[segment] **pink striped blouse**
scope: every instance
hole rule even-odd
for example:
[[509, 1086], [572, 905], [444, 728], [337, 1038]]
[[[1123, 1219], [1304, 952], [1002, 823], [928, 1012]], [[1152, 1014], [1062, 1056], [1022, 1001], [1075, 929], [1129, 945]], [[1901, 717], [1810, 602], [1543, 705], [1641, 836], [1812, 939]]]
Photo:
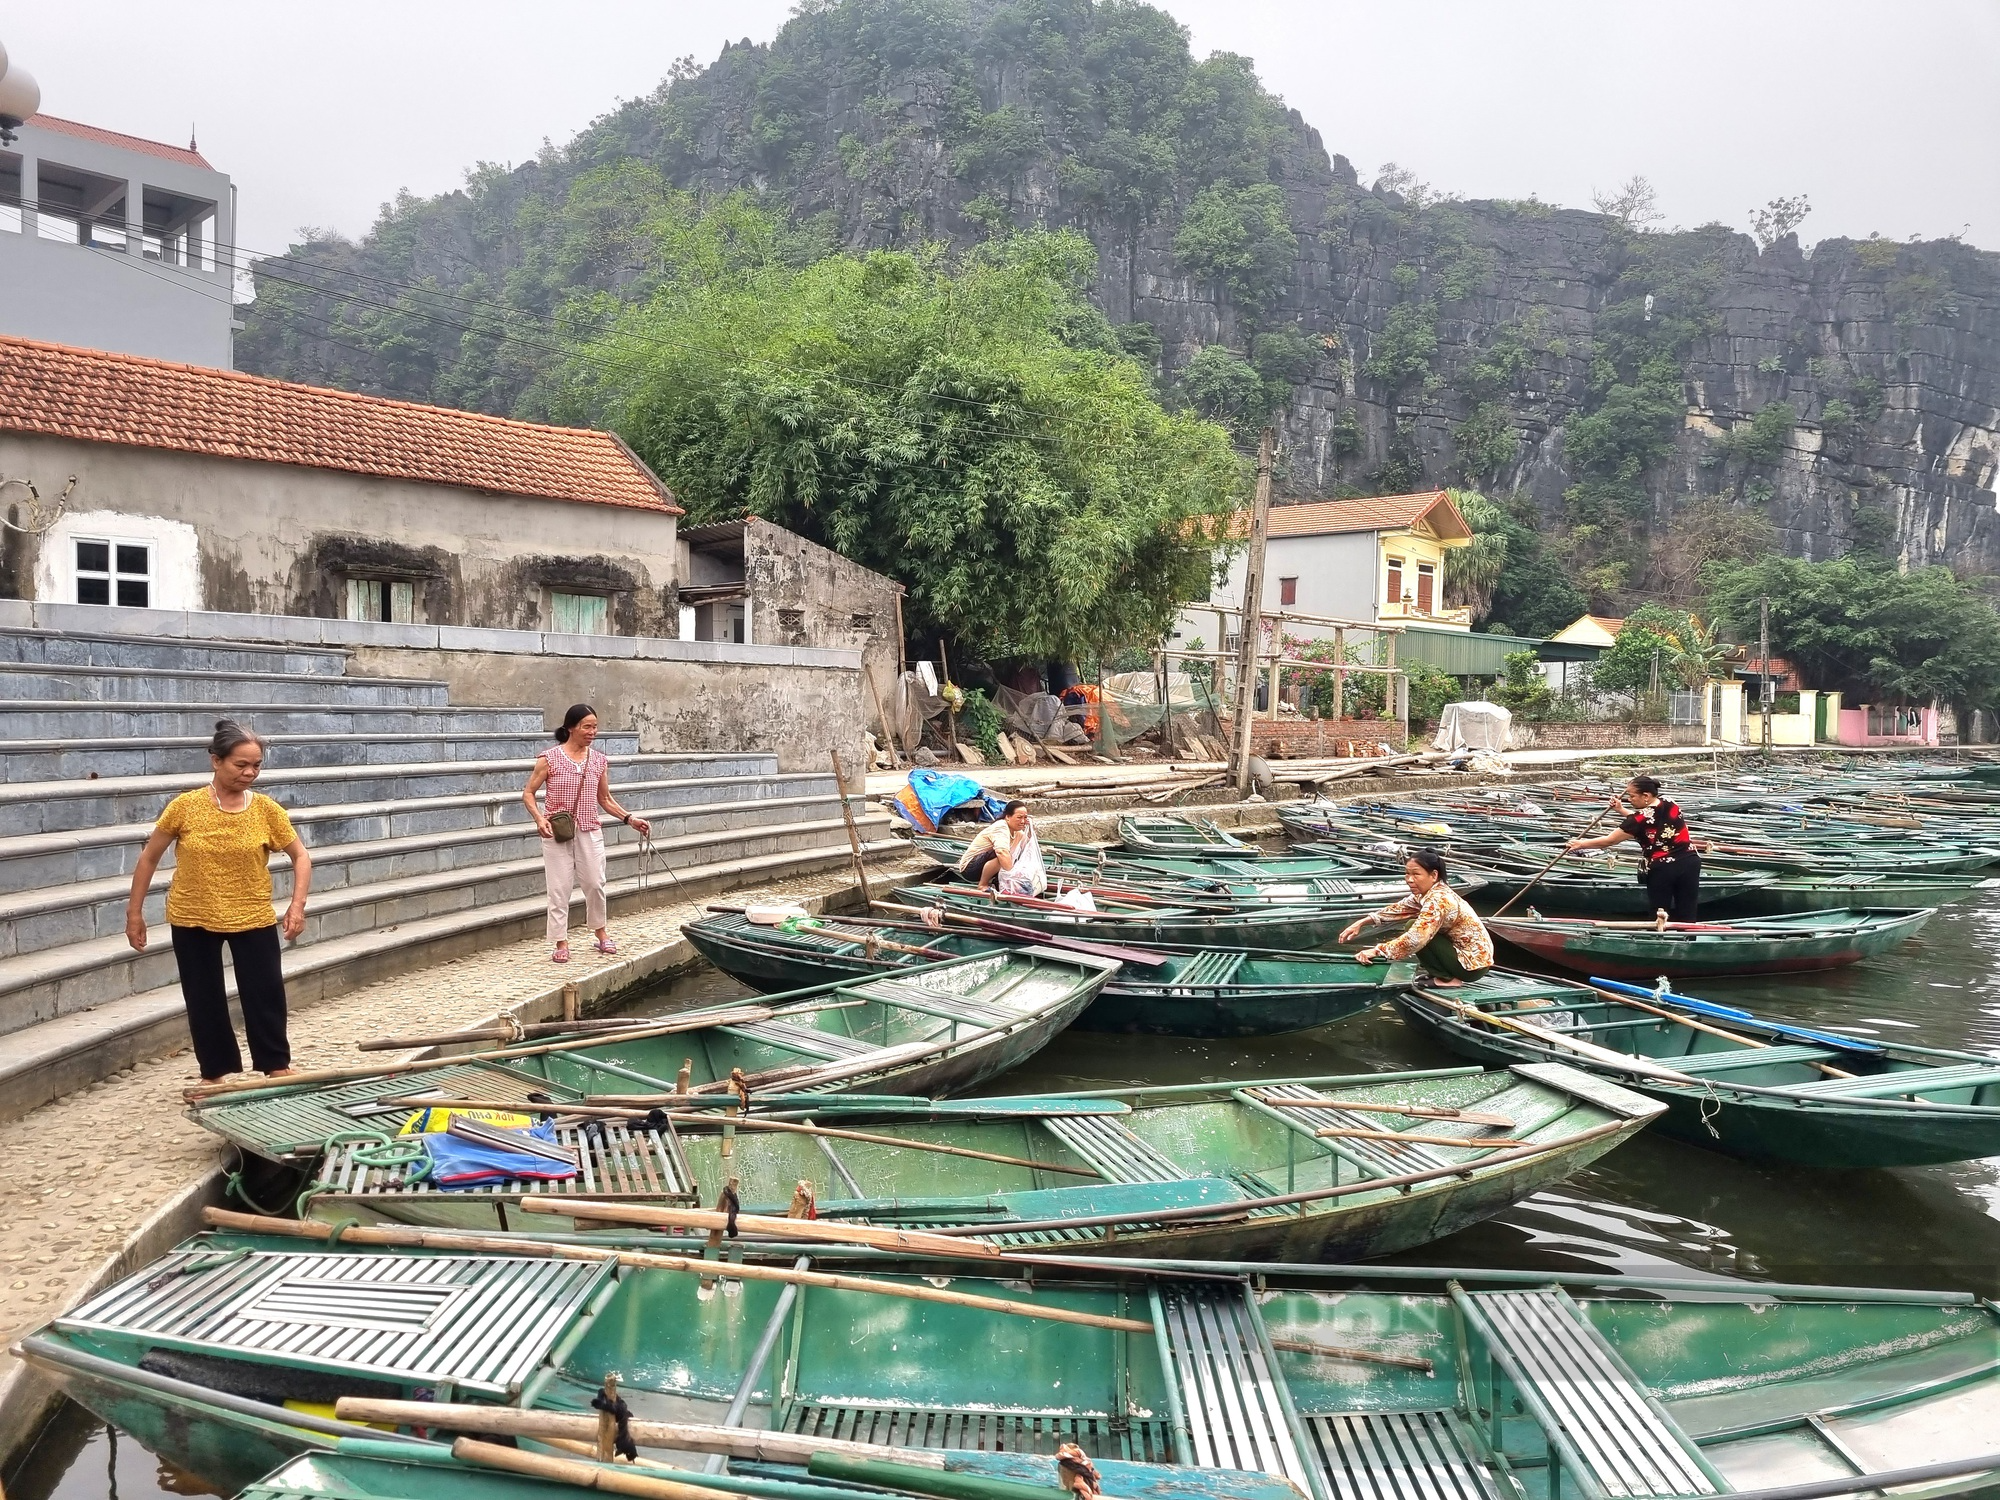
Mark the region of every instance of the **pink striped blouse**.
[[608, 768], [608, 757], [593, 747], [580, 767], [561, 746], [555, 746], [537, 758], [548, 767], [549, 774], [544, 786], [544, 812], [573, 811], [579, 831], [597, 831], [601, 826], [598, 791]]

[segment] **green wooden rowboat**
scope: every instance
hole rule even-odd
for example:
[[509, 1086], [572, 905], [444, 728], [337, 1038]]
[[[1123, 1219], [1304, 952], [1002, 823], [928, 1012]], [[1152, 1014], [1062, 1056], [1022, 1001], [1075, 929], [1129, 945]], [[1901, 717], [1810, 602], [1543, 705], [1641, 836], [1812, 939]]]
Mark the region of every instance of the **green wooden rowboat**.
[[672, 1094], [683, 1062], [690, 1062], [693, 1090], [726, 1099], [732, 1071], [741, 1069], [754, 1092], [813, 1096], [850, 1093], [946, 1095], [1006, 1072], [1038, 1051], [1085, 1010], [1119, 963], [1091, 955], [1028, 946], [773, 998], [642, 1019], [630, 1032], [538, 1040], [533, 1045], [423, 1064], [358, 1068], [341, 1079], [308, 1078], [204, 1093], [190, 1100], [191, 1118], [250, 1152], [274, 1160], [317, 1154], [329, 1140], [346, 1132], [374, 1138], [394, 1133], [409, 1112], [381, 1102], [417, 1092], [500, 1101], [524, 1101], [537, 1094], [562, 1103], [606, 1093]]
[[[1482, 852], [1460, 867], [1485, 879], [1484, 898], [1504, 903], [1534, 884], [1530, 898], [1537, 907], [1579, 915], [1621, 917], [1652, 917], [1654, 909], [1645, 887], [1635, 881], [1635, 862], [1629, 858], [1564, 861], [1535, 879], [1544, 861]], [[1714, 869], [1704, 862], [1699, 903], [1703, 914], [1742, 907], [1751, 893], [1770, 885], [1778, 878], [1769, 872]]]
[[1747, 914], [1776, 914], [1863, 907], [1933, 908], [1968, 898], [1977, 891], [2000, 889], [2000, 877], [1875, 874], [1846, 874], [1829, 876], [1783, 877], [1738, 893], [1732, 909]]
[[[1051, 874], [1134, 883], [1205, 886], [1286, 883], [1370, 875], [1375, 867], [1358, 859], [1326, 855], [1256, 859], [1136, 854], [1102, 846], [1042, 840], [1040, 845]], [[918, 835], [912, 840], [918, 851], [942, 868], [955, 869], [964, 856], [968, 841], [937, 835]]]
[[1704, 923], [1618, 924], [1582, 919], [1513, 916], [1485, 919], [1489, 932], [1538, 959], [1578, 972], [1641, 979], [1808, 972], [1845, 966], [1889, 951], [1916, 934], [1936, 910], [1864, 908]]
[[1165, 900], [1143, 900], [1128, 894], [1096, 899], [1097, 910], [1080, 912], [1046, 899], [981, 893], [968, 886], [926, 884], [902, 889], [899, 899], [911, 905], [932, 905], [1067, 937], [1134, 943], [1154, 947], [1279, 949], [1304, 952], [1336, 946], [1339, 932], [1352, 920], [1380, 904], [1363, 900], [1315, 905], [1197, 906]]
[[1121, 847], [1132, 852], [1158, 854], [1221, 854], [1240, 859], [1258, 859], [1263, 852], [1257, 845], [1235, 837], [1210, 820], [1172, 815], [1130, 815], [1119, 818], [1118, 830]]
[[1915, 1166], [2000, 1155], [2000, 1058], [1863, 1038], [1762, 1020], [1744, 1011], [1604, 980], [1597, 988], [1500, 969], [1459, 989], [1418, 985], [1395, 1001], [1407, 1018], [1454, 1053], [1485, 1064], [1558, 1059], [1656, 1099], [1669, 1107], [1658, 1128], [1689, 1143], [1744, 1157], [1818, 1167]]
[[[1075, 1029], [1209, 1037], [1269, 1035], [1327, 1025], [1373, 1007], [1415, 980], [1414, 964], [1360, 965], [1346, 954], [1212, 949], [1176, 953], [1161, 949], [1156, 967], [1128, 964], [1115, 975], [1073, 1025]], [[938, 957], [966, 956], [1016, 945], [1009, 939], [962, 931], [931, 932], [914, 923], [879, 923], [863, 919], [815, 918], [811, 927], [784, 928], [750, 923], [741, 913], [719, 912], [683, 926], [683, 935], [717, 968], [760, 990], [784, 990], [908, 968], [935, 960], [903, 949], [921, 947]]]
[[[1031, 1283], [957, 1262], [947, 1289], [979, 1303], [918, 1300], [935, 1282], [870, 1261], [862, 1287], [723, 1281], [719, 1289], [680, 1271], [466, 1252], [298, 1248], [296, 1240], [212, 1235], [193, 1240], [22, 1341], [21, 1354], [84, 1406], [220, 1490], [265, 1500], [559, 1500], [558, 1494], [455, 1464], [431, 1421], [385, 1431], [277, 1403], [320, 1407], [341, 1396], [443, 1402], [454, 1430], [507, 1425], [521, 1413], [580, 1415], [610, 1373], [638, 1419], [745, 1429], [694, 1440], [725, 1449], [763, 1432], [799, 1439], [786, 1462], [732, 1460], [729, 1473], [703, 1479], [701, 1452], [657, 1446], [678, 1434], [638, 1425], [645, 1458], [682, 1464], [687, 1481], [788, 1500], [913, 1493], [1057, 1500], [1052, 1451], [1072, 1441], [1101, 1463], [1109, 1494], [1153, 1500], [1622, 1500], [1733, 1495], [1778, 1500], [1885, 1490], [1937, 1500], [1991, 1490], [1999, 1463], [2000, 1309], [1964, 1294], [1402, 1267], [1345, 1268], [1166, 1262], [1108, 1270], [1041, 1267]], [[802, 1468], [798, 1451], [831, 1441], [878, 1444], [881, 1460], [821, 1452]], [[809, 1476], [838, 1474], [861, 1489], [808, 1489]], [[1049, 1321], [1034, 1311], [1117, 1321], [1110, 1326]], [[1040, 1488], [980, 1489], [977, 1480], [1010, 1479]]]
[[[1091, 1255], [1183, 1255], [1352, 1261], [1408, 1249], [1485, 1218], [1598, 1158], [1656, 1117], [1659, 1105], [1562, 1065], [1486, 1073], [1466, 1069], [949, 1101], [924, 1109], [920, 1101], [875, 1124], [867, 1102], [695, 1120], [680, 1112], [660, 1128], [635, 1119], [594, 1154], [594, 1183], [507, 1182], [463, 1193], [410, 1182], [405, 1166], [368, 1167], [351, 1146], [336, 1146], [317, 1164], [308, 1212], [331, 1223], [350, 1216], [463, 1229], [535, 1228], [519, 1204], [530, 1194], [568, 1203], [689, 1204], [710, 1199], [732, 1177], [746, 1211], [784, 1215], [800, 1182], [812, 1184], [819, 1219], [938, 1228], [1015, 1247]], [[1422, 1115], [1423, 1110], [1490, 1112], [1511, 1122], [1507, 1128]], [[838, 1136], [796, 1130], [803, 1117]], [[571, 1216], [558, 1214], [540, 1227], [565, 1228]]]

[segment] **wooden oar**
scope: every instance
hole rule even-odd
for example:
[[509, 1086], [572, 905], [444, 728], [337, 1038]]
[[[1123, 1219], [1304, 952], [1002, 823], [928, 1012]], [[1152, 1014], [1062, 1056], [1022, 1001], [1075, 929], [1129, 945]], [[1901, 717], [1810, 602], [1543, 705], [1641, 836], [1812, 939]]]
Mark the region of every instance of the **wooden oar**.
[[[753, 1117], [734, 1117], [690, 1111], [662, 1110], [667, 1118], [677, 1123], [726, 1125], [736, 1131], [771, 1131], [853, 1141], [954, 1156], [1044, 1171], [1094, 1177], [1103, 1175], [1093, 1168], [1040, 1161], [934, 1142], [911, 1140], [884, 1134]], [[559, 1103], [546, 1105], [505, 1102], [452, 1100], [414, 1097], [396, 1101], [414, 1108], [490, 1109], [527, 1113], [631, 1120], [637, 1108]]]
[[1257, 1102], [1275, 1108], [1337, 1108], [1373, 1113], [1392, 1114], [1415, 1118], [1459, 1121], [1507, 1129], [1513, 1128], [1515, 1121], [1507, 1115], [1456, 1108], [1325, 1099], [1268, 1099], [1260, 1095]]
[[1684, 1086], [1705, 1087], [1703, 1081], [1636, 1056], [1564, 1036], [1556, 1031], [1468, 1005], [1431, 989], [1420, 990], [1425, 997], [1448, 1007], [1467, 1019], [1483, 1021], [1530, 1037], [1546, 1045], [1556, 1046], [1620, 1069]]
[[1329, 1127], [1316, 1130], [1315, 1136], [1325, 1138], [1349, 1138], [1378, 1141], [1463, 1147], [1533, 1146], [1540, 1143], [1528, 1140], [1501, 1137], [1471, 1138], [1409, 1132], [1380, 1131], [1350, 1127]]
[[[636, 1444], [646, 1447], [719, 1454], [756, 1461], [801, 1464], [820, 1451], [868, 1458], [893, 1453], [902, 1462], [940, 1470], [946, 1465], [942, 1453], [740, 1427], [658, 1421], [632, 1417], [626, 1425]], [[339, 1420], [537, 1439], [595, 1439], [599, 1418], [595, 1415], [488, 1405], [397, 1400], [342, 1396], [335, 1403]]]
[[[1150, 1322], [1052, 1306], [842, 1274], [704, 1259], [697, 1257], [530, 1239], [519, 1236], [473, 1234], [384, 1225], [346, 1226], [339, 1238], [345, 1243], [484, 1252], [504, 1255], [614, 1263], [636, 1269], [652, 1269], [734, 1280], [761, 1280], [868, 1293], [971, 1308], [1005, 1315], [1146, 1334], [1155, 1332]], [[209, 1207], [202, 1216], [210, 1227], [323, 1241], [331, 1237], [335, 1226], [313, 1220], [285, 1220]]]
[[[1545, 864], [1532, 877], [1528, 882], [1493, 913], [1496, 918], [1505, 914], [1508, 909], [1525, 895], [1570, 851], [1566, 844]], [[1614, 809], [1608, 803], [1576, 837], [1580, 838], [1586, 836]]]
[[1311, 1354], [1319, 1357], [1385, 1365], [1421, 1371], [1427, 1375], [1434, 1374], [1434, 1362], [1426, 1358], [1398, 1355], [1357, 1349], [1349, 1347], [1326, 1345], [1304, 1340], [1273, 1337], [1270, 1341], [1274, 1349]]
[[646, 1464], [644, 1473], [634, 1466], [592, 1463], [459, 1436], [452, 1445], [451, 1457], [465, 1464], [548, 1480], [578, 1488], [632, 1497], [636, 1500], [717, 1500], [722, 1491], [663, 1477]]
[[[1001, 1247], [983, 1241], [971, 1242], [915, 1231], [850, 1224], [838, 1220], [779, 1217], [738, 1212], [733, 1220], [739, 1232], [771, 1238], [858, 1245], [910, 1254], [957, 1255], [976, 1242], [983, 1257], [998, 1260], [1005, 1256]], [[528, 1212], [574, 1216], [595, 1221], [648, 1227], [728, 1230], [731, 1216], [721, 1211], [538, 1196], [523, 1197], [519, 1206]]]
[[[1622, 1004], [1695, 1030], [1737, 1043], [1750, 1049], [1769, 1049], [1773, 1044], [1720, 1028], [1678, 1013], [1648, 1004], [1626, 995], [1592, 985], [1592, 989]], [[1814, 1062], [1814, 1066], [1830, 1076], [1852, 1079], [1858, 1075], [1822, 1062]]]
[[592, 1034], [594, 1040], [603, 1040], [612, 1035], [649, 1024], [654, 1017], [637, 1017], [616, 1020], [560, 1021], [517, 1024], [511, 1028], [500, 1025], [477, 1027], [455, 1032], [416, 1036], [378, 1038], [356, 1042], [357, 1049], [363, 1051], [400, 1050], [484, 1040], [510, 1041], [554, 1034]]

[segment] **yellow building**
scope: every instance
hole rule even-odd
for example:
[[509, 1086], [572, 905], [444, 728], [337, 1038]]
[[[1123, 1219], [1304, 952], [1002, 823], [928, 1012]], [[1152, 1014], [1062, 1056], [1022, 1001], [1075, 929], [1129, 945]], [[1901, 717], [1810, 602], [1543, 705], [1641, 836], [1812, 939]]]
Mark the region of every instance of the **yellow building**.
[[[1469, 632], [1471, 610], [1444, 607], [1443, 572], [1446, 552], [1471, 544], [1472, 532], [1445, 491], [1416, 494], [1274, 505], [1270, 511], [1262, 605], [1269, 611], [1287, 610], [1367, 624], [1392, 623]], [[1212, 601], [1237, 606], [1241, 601], [1246, 561], [1239, 547], [1225, 580], [1217, 586]], [[1249, 515], [1240, 512], [1235, 519], [1235, 535], [1247, 535]], [[1192, 619], [1185, 629], [1200, 635], [1200, 622]]]
[[1548, 639], [1554, 642], [1608, 648], [1613, 644], [1624, 623], [1622, 618], [1601, 617], [1585, 614]]

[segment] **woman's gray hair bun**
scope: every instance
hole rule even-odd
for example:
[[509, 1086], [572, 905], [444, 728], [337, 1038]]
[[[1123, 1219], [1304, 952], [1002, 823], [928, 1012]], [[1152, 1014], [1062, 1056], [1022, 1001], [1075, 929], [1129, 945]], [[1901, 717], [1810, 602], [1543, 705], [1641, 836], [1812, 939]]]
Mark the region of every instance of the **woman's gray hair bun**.
[[223, 718], [216, 721], [213, 736], [208, 747], [208, 752], [213, 759], [225, 759], [244, 743], [255, 743], [260, 750], [268, 751], [268, 743], [263, 736], [231, 719]]

